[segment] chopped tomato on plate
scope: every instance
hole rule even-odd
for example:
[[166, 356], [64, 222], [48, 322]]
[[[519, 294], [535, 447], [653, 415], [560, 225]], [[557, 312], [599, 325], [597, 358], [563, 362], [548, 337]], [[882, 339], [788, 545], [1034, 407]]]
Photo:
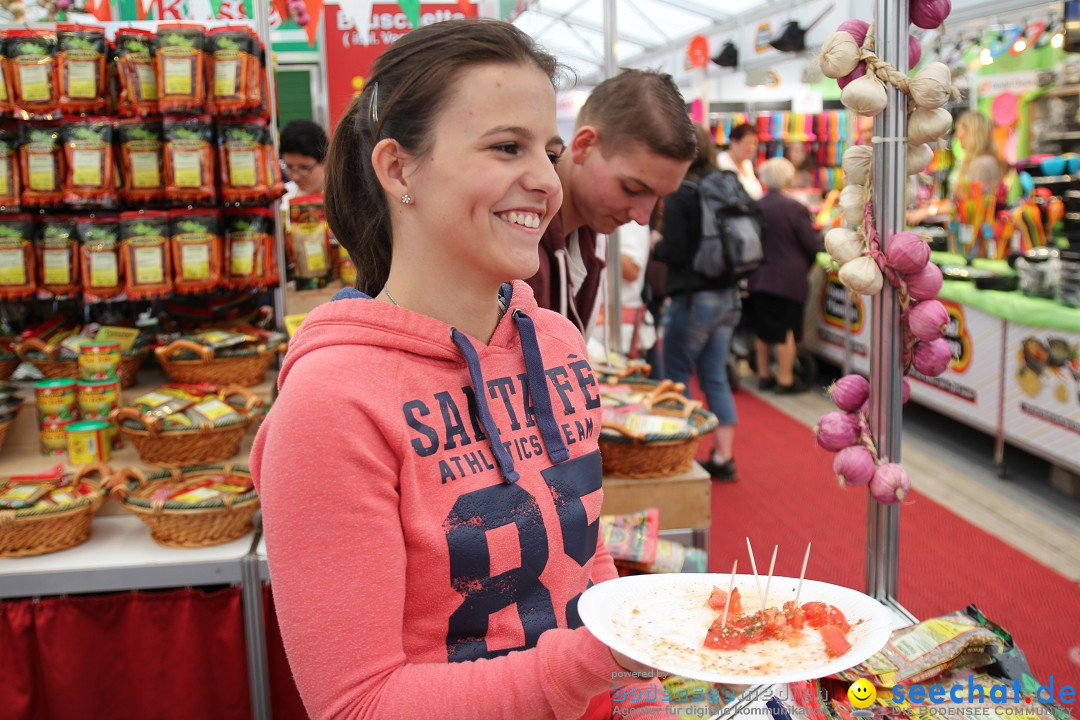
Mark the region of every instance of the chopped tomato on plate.
[[847, 653], [852, 648], [845, 635], [845, 631], [838, 626], [834, 625], [825, 625], [818, 628], [820, 634], [825, 644], [827, 654], [831, 657], [839, 657]]
[[[723, 610], [727, 600], [727, 593], [720, 588], [714, 587], [711, 595], [708, 601], [710, 607], [717, 610]], [[730, 615], [742, 615], [741, 598], [739, 594], [738, 588], [733, 588], [731, 595], [731, 603], [728, 611]]]
[[712, 649], [725, 650], [734, 650], [742, 647], [747, 644], [747, 640], [739, 630], [730, 626], [723, 628], [718, 627], [719, 623], [716, 623], [710, 630], [705, 640], [705, 646]]

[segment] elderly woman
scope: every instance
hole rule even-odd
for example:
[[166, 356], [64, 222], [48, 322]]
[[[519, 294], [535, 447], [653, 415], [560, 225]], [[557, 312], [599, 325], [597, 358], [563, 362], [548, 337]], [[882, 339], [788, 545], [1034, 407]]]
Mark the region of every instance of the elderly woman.
[[[756, 335], [756, 348], [759, 389], [772, 389], [779, 394], [803, 393], [807, 388], [793, 376], [797, 342], [801, 339], [804, 306], [808, 292], [807, 274], [822, 243], [812, 224], [806, 207], [783, 192], [791, 186], [796, 174], [794, 165], [786, 158], [772, 158], [759, 167], [760, 180], [768, 192], [759, 202], [766, 224], [763, 240], [764, 262], [749, 279], [750, 301], [750, 323]], [[771, 372], [771, 357], [774, 347], [776, 352], [776, 375]]]

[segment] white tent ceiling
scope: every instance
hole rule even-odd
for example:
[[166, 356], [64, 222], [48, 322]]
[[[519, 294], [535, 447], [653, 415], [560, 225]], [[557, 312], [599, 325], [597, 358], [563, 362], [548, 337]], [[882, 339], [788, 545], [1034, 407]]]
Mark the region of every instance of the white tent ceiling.
[[[618, 35], [617, 62], [628, 65], [637, 56], [686, 41], [695, 34], [704, 34], [720, 25], [729, 23], [745, 12], [773, 5], [792, 5], [779, 0], [617, 0], [616, 21]], [[515, 24], [573, 68], [583, 81], [602, 79], [604, 57], [604, 0], [539, 0], [514, 20]]]

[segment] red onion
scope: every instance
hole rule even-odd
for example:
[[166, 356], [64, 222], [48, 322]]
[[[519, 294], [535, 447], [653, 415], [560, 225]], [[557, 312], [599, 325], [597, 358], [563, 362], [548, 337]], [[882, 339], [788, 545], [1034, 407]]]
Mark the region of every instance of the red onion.
[[894, 463], [886, 463], [877, 467], [869, 484], [869, 490], [872, 497], [879, 502], [885, 504], [894, 504], [902, 500], [910, 490], [911, 486], [910, 480], [906, 472], [901, 465]]
[[930, 300], [936, 298], [942, 287], [943, 277], [941, 270], [932, 263], [928, 263], [920, 270], [913, 273], [905, 274], [904, 279], [908, 292], [913, 299], [920, 300]]
[[837, 79], [838, 86], [842, 89], [848, 84], [856, 79], [865, 75], [866, 71], [865, 62], [859, 62], [858, 64], [852, 72], [845, 76]]
[[913, 364], [917, 371], [929, 377], [935, 377], [940, 375], [947, 369], [952, 357], [951, 348], [946, 340], [940, 338], [932, 341], [919, 341], [915, 346], [913, 352]]
[[849, 33], [855, 41], [857, 45], [862, 46], [864, 42], [869, 29], [869, 24], [865, 21], [854, 18], [845, 21], [837, 27], [837, 31], [841, 31]]
[[827, 451], [835, 452], [852, 445], [859, 440], [860, 432], [859, 422], [857, 415], [837, 411], [833, 411], [821, 416], [815, 429], [818, 444]]
[[951, 11], [951, 0], [909, 0], [909, 18], [911, 23], [923, 29], [935, 29], [941, 26]]
[[916, 273], [924, 267], [930, 259], [930, 246], [916, 232], [904, 231], [893, 235], [889, 241], [885, 252], [890, 267], [902, 273]]
[[857, 374], [850, 374], [839, 379], [829, 388], [829, 392], [836, 406], [841, 410], [851, 412], [859, 409], [861, 405], [867, 401], [870, 389], [869, 380]]
[[866, 448], [860, 444], [842, 449], [835, 457], [833, 467], [835, 473], [842, 487], [859, 487], [867, 485], [871, 480], [874, 474], [876, 466], [874, 455]]
[[921, 58], [922, 51], [921, 46], [917, 38], [913, 35], [909, 35], [909, 68], [913, 68], [917, 66]]
[[939, 300], [925, 300], [914, 305], [908, 310], [907, 321], [908, 327], [913, 335], [920, 340], [931, 341], [942, 337], [947, 330], [950, 322], [950, 316], [944, 305]]

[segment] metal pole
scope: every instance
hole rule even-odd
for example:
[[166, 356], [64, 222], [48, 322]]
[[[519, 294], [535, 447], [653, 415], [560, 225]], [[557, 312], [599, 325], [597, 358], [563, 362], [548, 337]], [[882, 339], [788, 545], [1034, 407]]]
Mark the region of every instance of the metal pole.
[[[275, 76], [269, 13], [270, 3], [258, 1], [252, 3], [255, 29], [265, 46], [267, 82], [267, 96], [265, 100], [270, 111], [269, 130], [276, 152], [278, 148], [276, 81]], [[273, 292], [274, 302], [275, 326], [279, 330], [284, 328], [285, 303], [286, 261], [284, 231], [281, 215], [281, 200], [276, 200], [270, 205], [275, 222], [274, 254], [279, 276], [279, 282]]]
[[[617, 229], [608, 236], [607, 251], [607, 300], [605, 310], [606, 334], [609, 352], [623, 354], [621, 314], [621, 299], [622, 285], [619, 231]], [[604, 0], [604, 78], [613, 78], [617, 73], [617, 33], [616, 0]], [[589, 322], [589, 318], [582, 318], [582, 322], [587, 326]]]
[[[901, 361], [901, 323], [896, 291], [887, 281], [880, 295], [873, 299], [873, 312], [871, 366], [871, 428], [881, 456], [891, 462], [899, 462], [901, 451], [902, 374]], [[874, 217], [884, 251], [890, 237], [904, 228], [903, 201], [906, 183], [906, 97], [892, 86], [888, 85], [889, 105], [875, 121], [876, 139], [873, 158], [873, 187]], [[868, 497], [867, 594], [881, 600], [895, 600], [898, 582], [899, 538], [899, 505], [881, 505]], [[875, 0], [876, 53], [903, 74], [908, 71], [908, 5], [890, 0]]]

